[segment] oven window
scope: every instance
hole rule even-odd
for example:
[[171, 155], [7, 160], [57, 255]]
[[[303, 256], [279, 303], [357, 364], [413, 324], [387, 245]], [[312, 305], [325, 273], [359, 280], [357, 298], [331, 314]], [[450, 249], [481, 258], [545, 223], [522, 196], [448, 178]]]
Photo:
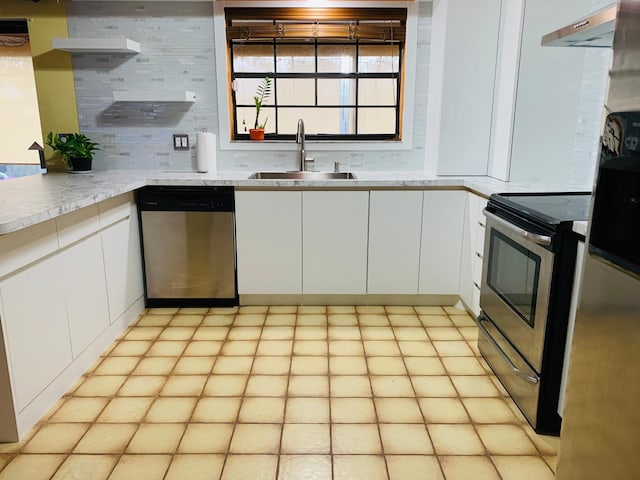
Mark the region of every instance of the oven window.
[[496, 230], [492, 230], [491, 235], [487, 276], [487, 284], [527, 323], [533, 328], [534, 324], [538, 285], [538, 281], [541, 262], [540, 257]]

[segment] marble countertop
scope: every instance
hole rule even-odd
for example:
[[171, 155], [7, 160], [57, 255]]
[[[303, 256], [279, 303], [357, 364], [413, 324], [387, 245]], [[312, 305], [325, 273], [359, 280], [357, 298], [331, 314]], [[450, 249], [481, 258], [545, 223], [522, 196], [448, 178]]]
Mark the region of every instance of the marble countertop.
[[214, 173], [138, 171], [130, 170], [111, 170], [80, 174], [54, 173], [24, 177], [0, 182], [0, 235], [10, 233], [122, 194], [127, 193], [147, 185], [212, 186], [230, 186], [246, 188], [444, 188], [464, 188], [484, 196], [500, 192], [552, 192], [589, 191], [591, 187], [559, 183], [505, 182], [488, 177], [439, 177], [420, 172], [374, 172], [370, 171], [354, 172], [358, 178], [351, 180], [267, 180], [247, 179], [252, 172], [218, 172]]

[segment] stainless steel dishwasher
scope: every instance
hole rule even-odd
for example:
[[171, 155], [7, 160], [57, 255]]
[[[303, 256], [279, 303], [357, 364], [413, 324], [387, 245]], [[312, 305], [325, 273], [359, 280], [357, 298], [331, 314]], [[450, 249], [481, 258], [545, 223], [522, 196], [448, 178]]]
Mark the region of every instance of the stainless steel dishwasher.
[[238, 305], [235, 252], [234, 197], [233, 187], [168, 187], [158, 186], [145, 188], [139, 191], [138, 198], [145, 279], [145, 303], [147, 307], [176, 307], [231, 306]]

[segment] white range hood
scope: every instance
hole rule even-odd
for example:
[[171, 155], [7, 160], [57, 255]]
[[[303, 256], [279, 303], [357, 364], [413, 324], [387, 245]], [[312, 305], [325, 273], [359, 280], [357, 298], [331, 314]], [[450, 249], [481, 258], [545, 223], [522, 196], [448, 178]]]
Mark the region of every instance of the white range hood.
[[543, 36], [541, 44], [543, 46], [582, 47], [590, 47], [611, 48], [613, 41], [613, 35], [615, 28], [615, 22], [617, 11], [617, 3], [616, 3], [562, 28]]

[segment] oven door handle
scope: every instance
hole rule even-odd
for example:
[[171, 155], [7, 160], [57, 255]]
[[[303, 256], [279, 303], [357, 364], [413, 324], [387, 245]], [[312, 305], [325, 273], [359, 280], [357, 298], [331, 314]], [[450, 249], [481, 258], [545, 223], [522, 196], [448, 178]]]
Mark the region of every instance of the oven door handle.
[[539, 379], [527, 374], [514, 365], [512, 361], [493, 338], [487, 330], [482, 324], [482, 322], [488, 322], [488, 320], [482, 317], [478, 317], [478, 325], [480, 329], [484, 334], [499, 354], [515, 375], [529, 383], [534, 384], [534, 385], [539, 383]]
[[488, 218], [494, 221], [507, 228], [512, 232], [525, 239], [537, 244], [544, 245], [551, 245], [552, 241], [552, 237], [533, 233], [526, 230], [518, 227], [496, 215], [490, 212], [485, 208], [482, 213]]

